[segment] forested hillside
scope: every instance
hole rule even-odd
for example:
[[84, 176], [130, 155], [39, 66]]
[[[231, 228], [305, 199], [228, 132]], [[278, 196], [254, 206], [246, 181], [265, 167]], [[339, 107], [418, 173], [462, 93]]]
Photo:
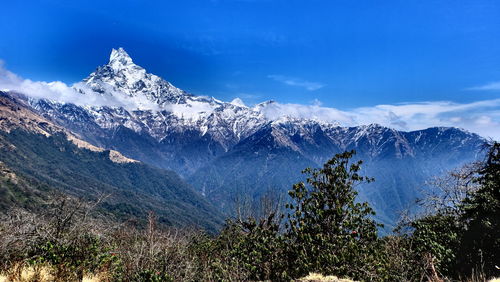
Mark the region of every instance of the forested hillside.
[[35, 210], [41, 208], [47, 199], [58, 194], [64, 194], [90, 201], [105, 198], [100, 209], [120, 220], [132, 218], [144, 221], [150, 211], [155, 212], [162, 224], [174, 226], [189, 226], [202, 228], [215, 232], [222, 222], [220, 213], [199, 195], [174, 172], [155, 168], [139, 162], [125, 158], [116, 152], [93, 147], [77, 139], [62, 128], [56, 126], [32, 112], [20, 101], [7, 96], [2, 96], [0, 102], [0, 134], [1, 194], [5, 196], [0, 199], [0, 203], [4, 210], [17, 204]]

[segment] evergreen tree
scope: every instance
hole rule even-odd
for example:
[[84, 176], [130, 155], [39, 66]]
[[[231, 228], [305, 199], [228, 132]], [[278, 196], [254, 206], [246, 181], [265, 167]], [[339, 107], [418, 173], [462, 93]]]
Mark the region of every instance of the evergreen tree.
[[307, 169], [303, 171], [308, 175], [307, 182], [295, 184], [289, 194], [294, 202], [286, 206], [291, 209], [288, 225], [289, 253], [292, 264], [291, 270], [296, 272], [292, 276], [298, 276], [313, 272], [319, 272], [325, 274], [333, 274], [341, 276], [360, 277], [367, 260], [373, 259], [374, 253], [372, 247], [377, 238], [377, 224], [370, 218], [375, 214], [368, 204], [355, 202], [357, 193], [354, 188], [358, 184], [372, 181], [372, 179], [358, 175], [362, 161], [353, 162], [349, 161], [356, 152], [352, 151], [336, 155], [320, 169]]
[[480, 185], [480, 189], [464, 200], [462, 207], [463, 211], [462, 220], [467, 226], [462, 238], [461, 265], [461, 273], [466, 272], [472, 269], [484, 271], [486, 275], [498, 275], [500, 263], [500, 143], [494, 143], [490, 148], [487, 159], [484, 165], [478, 172], [479, 176], [476, 180]]

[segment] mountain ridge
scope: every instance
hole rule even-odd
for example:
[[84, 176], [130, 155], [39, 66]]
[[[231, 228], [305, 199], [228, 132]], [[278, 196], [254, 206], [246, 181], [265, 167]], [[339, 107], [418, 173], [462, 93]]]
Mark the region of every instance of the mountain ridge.
[[79, 137], [66, 129], [38, 115], [25, 102], [26, 97], [13, 93], [0, 92], [0, 196], [0, 209], [5, 210], [14, 206], [34, 210], [43, 209], [47, 202], [56, 195], [69, 196], [88, 201], [98, 201], [101, 195], [105, 197], [100, 207], [103, 215], [110, 216], [118, 221], [128, 220], [145, 221], [149, 211], [157, 214], [161, 223], [178, 227], [186, 227], [203, 228], [210, 232], [215, 232], [223, 224], [219, 212], [173, 171], [162, 170], [125, 157], [118, 152], [97, 147], [79, 139]]
[[[248, 193], [254, 199], [265, 190], [276, 189], [282, 193], [301, 177], [300, 172], [306, 166], [320, 166], [335, 154], [348, 150], [358, 151], [357, 158], [365, 160], [368, 172], [380, 180], [375, 186], [376, 193], [361, 189], [361, 196], [365, 198], [376, 197], [375, 209], [392, 224], [396, 221], [395, 212], [410, 204], [419, 194], [415, 191], [425, 185], [425, 181], [439, 173], [481, 157], [481, 149], [486, 140], [478, 135], [461, 129], [441, 127], [405, 132], [374, 124], [346, 127], [318, 120], [298, 118], [283, 116], [271, 119], [265, 115], [266, 107], [272, 107], [275, 102], [269, 101], [249, 107], [238, 101], [224, 102], [211, 97], [193, 95], [177, 88], [165, 80], [136, 65], [124, 49], [113, 50], [108, 64], [99, 67], [85, 79], [73, 86], [81, 95], [109, 96], [119, 100], [122, 106], [84, 106], [41, 99], [29, 99], [30, 105], [37, 113], [80, 136], [93, 145], [118, 151], [130, 158], [140, 160], [155, 166], [176, 171], [214, 203], [227, 207], [231, 193]], [[397, 163], [406, 170], [402, 176], [397, 175], [391, 162]], [[384, 193], [394, 194], [394, 197], [384, 197]], [[234, 171], [228, 175], [224, 170]]]

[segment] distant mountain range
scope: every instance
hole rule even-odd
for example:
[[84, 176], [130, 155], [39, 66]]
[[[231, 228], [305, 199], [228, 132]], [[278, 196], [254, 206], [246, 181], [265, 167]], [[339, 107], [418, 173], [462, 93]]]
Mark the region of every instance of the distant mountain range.
[[292, 184], [303, 179], [300, 171], [307, 167], [319, 167], [336, 153], [353, 149], [358, 152], [356, 158], [364, 160], [363, 173], [376, 179], [375, 183], [359, 187], [361, 199], [369, 201], [377, 212], [378, 219], [390, 227], [397, 221], [399, 211], [409, 207], [424, 188], [425, 181], [436, 175], [482, 156], [482, 147], [487, 141], [479, 136], [457, 128], [433, 128], [409, 132], [403, 132], [373, 124], [354, 127], [346, 127], [317, 120], [299, 119], [285, 116], [275, 119], [268, 118], [265, 114], [266, 110], [273, 107], [274, 102], [270, 101], [248, 107], [239, 101], [223, 102], [212, 97], [196, 96], [179, 89], [160, 77], [147, 73], [145, 69], [136, 65], [122, 48], [112, 51], [108, 64], [100, 67], [81, 82], [73, 85], [74, 89], [90, 101], [95, 100], [106, 101], [98, 105], [78, 105], [42, 99], [24, 98], [35, 113], [92, 145], [119, 152], [124, 156], [159, 168], [173, 170], [194, 186], [206, 199], [226, 212], [230, 211], [234, 198], [245, 196], [255, 200], [269, 191], [283, 193], [290, 189]]

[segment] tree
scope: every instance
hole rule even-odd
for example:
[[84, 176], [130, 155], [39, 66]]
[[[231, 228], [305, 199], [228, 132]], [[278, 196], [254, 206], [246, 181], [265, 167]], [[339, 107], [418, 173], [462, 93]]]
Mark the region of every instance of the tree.
[[416, 202], [422, 207], [423, 216], [438, 214], [444, 214], [458, 216], [461, 214], [461, 205], [465, 198], [470, 197], [473, 193], [479, 189], [479, 184], [475, 181], [474, 181], [478, 171], [483, 164], [484, 163], [478, 161], [466, 164], [461, 167], [452, 170], [441, 176], [434, 177], [428, 182], [429, 186], [422, 190], [423, 197]]
[[354, 278], [361, 277], [367, 260], [373, 259], [374, 253], [373, 244], [377, 238], [377, 225], [371, 217], [375, 214], [368, 204], [356, 202], [357, 191], [355, 189], [356, 185], [374, 180], [358, 174], [362, 161], [352, 162], [350, 160], [356, 152], [352, 151], [337, 154], [320, 169], [313, 169], [309, 168], [303, 171], [309, 176], [306, 182], [295, 184], [289, 194], [294, 201], [286, 206], [291, 210], [289, 216], [288, 229], [287, 233], [289, 250], [289, 259], [293, 261], [291, 269], [294, 277], [306, 274], [310, 272], [319, 272], [325, 274], [346, 275]]
[[231, 236], [234, 243], [230, 246], [229, 256], [237, 259], [240, 263], [242, 267], [248, 271], [248, 279], [255, 281], [278, 281], [283, 280], [284, 266], [286, 265], [283, 260], [283, 238], [279, 233], [279, 223], [276, 219], [276, 214], [272, 213], [266, 218], [261, 218], [257, 220], [253, 218], [249, 218], [231, 226], [229, 222], [228, 227], [223, 232]]
[[428, 276], [433, 272], [424, 265], [428, 264], [442, 276], [454, 277], [459, 279], [469, 275], [482, 275], [491, 276], [498, 275], [497, 267], [500, 259], [500, 143], [493, 143], [490, 148], [485, 161], [467, 166], [458, 173], [453, 171], [451, 176], [439, 182], [441, 190], [435, 197], [430, 197], [421, 203], [425, 206], [433, 206], [438, 208], [434, 211], [407, 223], [412, 232], [407, 237], [412, 243], [412, 255], [416, 257], [424, 274]]
[[410, 236], [402, 236], [411, 242], [411, 254], [408, 256], [416, 258], [413, 262], [414, 274], [421, 280], [425, 278], [429, 281], [439, 280], [438, 276], [452, 276], [456, 274], [456, 260], [459, 253], [460, 239], [463, 232], [463, 225], [458, 221], [456, 216], [452, 213], [440, 212], [419, 218], [413, 221], [408, 224], [413, 231]]
[[459, 251], [465, 226], [460, 217], [463, 213], [462, 203], [479, 189], [479, 185], [475, 180], [478, 170], [482, 164], [481, 162], [474, 162], [448, 172], [442, 176], [435, 177], [429, 182], [430, 186], [422, 190], [424, 197], [416, 201], [422, 209], [414, 217], [404, 218], [394, 231], [400, 234], [402, 239], [409, 242], [406, 252], [406, 264], [411, 267], [409, 273], [412, 279], [421, 280], [425, 278], [429, 280], [436, 280], [438, 276], [455, 276], [459, 274], [457, 268], [457, 260], [461, 256]]
[[478, 172], [479, 176], [474, 180], [481, 186], [476, 192], [464, 200], [461, 208], [463, 212], [461, 219], [466, 225], [465, 232], [462, 238], [461, 263], [460, 267], [465, 270], [474, 269], [480, 269], [490, 276], [499, 274], [497, 268], [500, 261], [500, 143], [495, 142], [490, 148], [485, 162]]

